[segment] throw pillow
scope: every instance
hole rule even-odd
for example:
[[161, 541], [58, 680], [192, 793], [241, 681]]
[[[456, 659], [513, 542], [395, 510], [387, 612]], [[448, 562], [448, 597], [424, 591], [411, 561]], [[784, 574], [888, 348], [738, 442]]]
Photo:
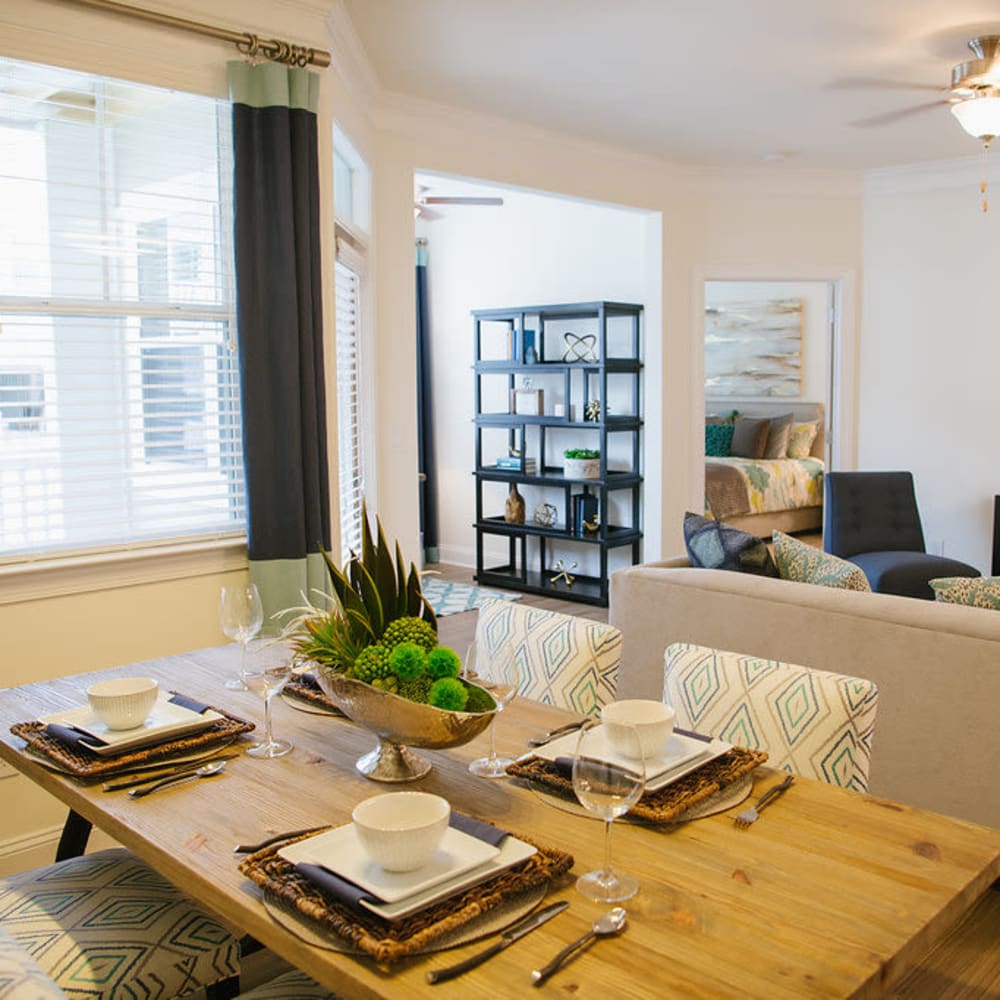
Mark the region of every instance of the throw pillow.
[[793, 413], [788, 413], [771, 419], [763, 457], [767, 459], [783, 459], [787, 457], [787, 451], [793, 419]]
[[685, 515], [683, 529], [686, 549], [692, 566], [700, 568], [723, 569], [765, 576], [776, 577], [778, 573], [765, 541], [731, 526], [688, 511]]
[[737, 417], [734, 426], [734, 434], [729, 454], [735, 456], [758, 459], [763, 457], [770, 426], [770, 420], [766, 418], [760, 419], [753, 418]]
[[857, 565], [825, 552], [779, 531], [775, 530], [772, 535], [775, 559], [779, 576], [786, 580], [848, 590], [870, 592], [871, 588], [865, 574]]
[[977, 578], [961, 577], [934, 578], [928, 582], [934, 590], [936, 601], [1000, 610], [1000, 577], [983, 577]]
[[791, 427], [787, 450], [788, 458], [802, 459], [810, 456], [813, 444], [818, 434], [819, 426], [818, 420], [809, 422], [795, 423]]
[[705, 424], [705, 457], [725, 457], [729, 455], [734, 431], [733, 424]]

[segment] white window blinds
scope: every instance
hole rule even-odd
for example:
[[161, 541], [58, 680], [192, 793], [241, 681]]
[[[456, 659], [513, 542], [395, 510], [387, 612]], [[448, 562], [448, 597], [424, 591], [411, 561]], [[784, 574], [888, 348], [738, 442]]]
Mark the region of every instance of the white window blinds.
[[341, 540], [341, 566], [349, 559], [352, 551], [360, 553], [362, 530], [362, 507], [365, 485], [364, 476], [362, 392], [362, 363], [360, 313], [360, 298], [363, 257], [338, 238], [335, 268], [339, 481]]
[[0, 58], [0, 560], [243, 532], [245, 515], [234, 313], [229, 108], [216, 100]]

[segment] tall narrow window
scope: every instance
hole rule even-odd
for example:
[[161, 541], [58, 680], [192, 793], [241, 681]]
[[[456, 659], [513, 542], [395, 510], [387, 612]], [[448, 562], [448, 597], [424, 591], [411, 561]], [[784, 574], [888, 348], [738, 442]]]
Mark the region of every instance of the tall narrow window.
[[0, 309], [0, 561], [20, 561], [41, 553], [69, 552], [244, 533], [245, 515], [233, 293], [229, 108], [217, 100], [0, 58]]

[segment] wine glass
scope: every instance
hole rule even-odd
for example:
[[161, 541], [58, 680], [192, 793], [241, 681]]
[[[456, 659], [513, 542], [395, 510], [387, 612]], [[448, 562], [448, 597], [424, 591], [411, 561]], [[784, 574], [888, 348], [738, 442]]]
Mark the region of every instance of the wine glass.
[[603, 869], [580, 875], [576, 884], [578, 891], [587, 898], [599, 902], [615, 902], [631, 898], [638, 890], [638, 882], [632, 875], [613, 870], [611, 862], [611, 834], [613, 820], [628, 811], [640, 798], [645, 787], [645, 762], [641, 755], [626, 762], [617, 754], [609, 753], [605, 735], [600, 728], [584, 728], [579, 733], [572, 768], [573, 789], [581, 805], [605, 820], [605, 848]]
[[267, 661], [266, 654], [261, 654], [266, 660], [256, 665], [242, 676], [248, 689], [264, 700], [265, 733], [263, 741], [252, 744], [247, 751], [248, 755], [256, 757], [273, 758], [280, 757], [293, 750], [293, 744], [286, 740], [277, 740], [272, 737], [271, 706], [273, 697], [281, 691], [293, 673], [292, 656], [282, 648], [278, 648], [279, 655]]
[[[516, 662], [512, 656], [507, 656], [488, 666], [488, 676], [480, 674], [476, 682], [490, 693], [497, 705], [497, 715], [516, 696], [519, 680], [519, 674]], [[506, 768], [513, 763], [512, 759], [498, 756], [496, 750], [496, 739], [495, 735], [497, 718], [496, 713], [490, 724], [491, 748], [489, 756], [476, 759], [469, 764], [469, 771], [478, 776], [493, 778], [507, 778]]]
[[247, 647], [249, 643], [259, 632], [263, 623], [263, 610], [260, 596], [255, 583], [222, 586], [219, 607], [219, 620], [221, 628], [227, 637], [239, 643], [241, 647], [240, 677], [227, 679], [224, 687], [236, 690], [247, 690], [246, 669]]

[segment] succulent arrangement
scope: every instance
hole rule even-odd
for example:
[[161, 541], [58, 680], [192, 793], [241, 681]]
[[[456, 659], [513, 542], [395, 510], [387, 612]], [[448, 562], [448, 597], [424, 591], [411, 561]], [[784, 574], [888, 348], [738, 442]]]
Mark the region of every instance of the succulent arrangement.
[[600, 451], [595, 449], [577, 448], [570, 448], [564, 450], [563, 454], [565, 458], [570, 459], [587, 460], [600, 458]]
[[289, 611], [294, 616], [283, 632], [295, 651], [295, 658], [408, 699], [450, 711], [490, 712], [496, 705], [485, 691], [460, 679], [461, 661], [453, 649], [438, 645], [436, 616], [421, 591], [419, 574], [412, 562], [407, 568], [397, 541], [392, 551], [377, 517], [374, 537], [368, 523], [367, 509], [363, 509], [362, 547], [341, 570], [326, 551], [321, 550], [330, 578], [332, 593], [327, 595], [328, 610], [311, 604]]

